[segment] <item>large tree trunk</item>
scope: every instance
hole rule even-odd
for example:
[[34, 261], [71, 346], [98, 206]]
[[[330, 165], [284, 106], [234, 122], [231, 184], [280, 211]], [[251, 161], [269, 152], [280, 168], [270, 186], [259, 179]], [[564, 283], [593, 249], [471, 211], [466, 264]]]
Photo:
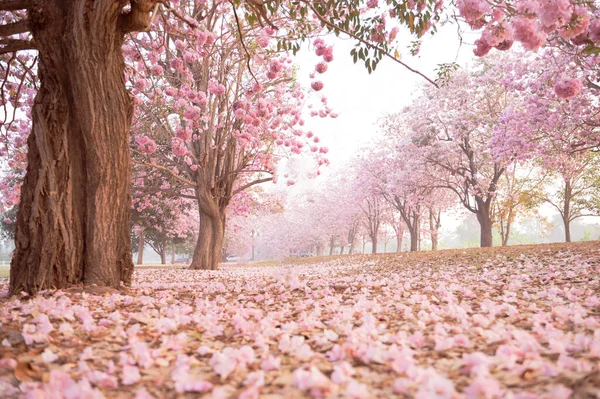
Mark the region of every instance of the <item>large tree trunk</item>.
[[121, 48], [125, 33], [149, 26], [150, 12], [153, 6], [148, 0], [133, 2], [129, 13], [122, 13], [119, 2], [108, 0], [37, 0], [28, 10], [31, 31], [39, 51], [38, 73], [40, 86], [32, 111], [33, 128], [29, 137], [28, 167], [21, 191], [21, 200], [16, 226], [14, 257], [11, 263], [10, 294], [25, 291], [32, 293], [42, 289], [66, 287], [78, 283], [93, 284], [118, 288], [121, 282], [130, 283], [133, 270], [130, 236], [130, 176], [129, 133], [132, 111], [132, 101], [125, 87], [123, 54]]
[[378, 239], [377, 235], [373, 235], [375, 236], [371, 236], [372, 248], [371, 254], [376, 254], [377, 252]]
[[201, 206], [199, 222], [199, 231], [198, 238], [193, 257], [190, 269], [217, 270], [221, 257], [223, 245], [225, 226], [225, 212], [218, 209], [215, 204], [211, 203]]
[[409, 229], [410, 239], [410, 252], [414, 252], [418, 251], [419, 239], [419, 233], [417, 229], [413, 226], [409, 226], [408, 229]]
[[143, 262], [143, 253], [145, 244], [144, 235], [144, 230], [140, 230], [138, 240], [138, 255], [137, 264], [142, 266]]
[[480, 226], [480, 247], [493, 247], [493, 237], [492, 230], [493, 224], [490, 215], [490, 208], [489, 203], [482, 201], [477, 201], [478, 207], [476, 215]]

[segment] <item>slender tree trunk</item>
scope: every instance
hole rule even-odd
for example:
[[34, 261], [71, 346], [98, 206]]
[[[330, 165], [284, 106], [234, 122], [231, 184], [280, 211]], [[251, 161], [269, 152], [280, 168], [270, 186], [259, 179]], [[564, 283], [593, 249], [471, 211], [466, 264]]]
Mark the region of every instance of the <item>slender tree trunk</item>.
[[344, 253], [345, 246], [343, 245], [341, 245], [340, 251], [340, 255], [343, 255]]
[[329, 242], [330, 247], [329, 254], [331, 257], [333, 254], [334, 247], [335, 241], [335, 236], [331, 236], [330, 239], [330, 244]]
[[166, 263], [166, 252], [167, 246], [166, 242], [162, 242], [161, 245], [160, 250], [161, 264], [165, 265]]
[[386, 240], [384, 243], [384, 249], [383, 253], [385, 254], [387, 251], [387, 246], [388, 242]]
[[565, 242], [571, 242], [571, 241], [570, 222], [567, 217], [562, 217], [565, 231]]
[[492, 221], [490, 215], [490, 206], [483, 201], [478, 201], [478, 211], [476, 215], [480, 226], [480, 247], [492, 247], [493, 243], [492, 226], [493, 226]]
[[572, 196], [572, 189], [570, 181], [565, 181], [564, 200], [562, 216], [564, 226], [565, 234], [565, 242], [571, 242], [570, 221], [570, 204]]
[[123, 54], [121, 48], [125, 33], [149, 26], [150, 11], [154, 5], [145, 0], [131, 3], [130, 12], [122, 13], [121, 3], [110, 0], [35, 0], [28, 12], [29, 23], [39, 54], [38, 74], [40, 85], [32, 111], [32, 130], [28, 139], [28, 167], [21, 191], [21, 200], [16, 224], [15, 249], [11, 264], [10, 293], [24, 291], [32, 293], [45, 288], [60, 288], [80, 283], [118, 288], [121, 283], [130, 284], [133, 269], [129, 231], [131, 198], [130, 191], [131, 164], [129, 150], [129, 132], [133, 107], [131, 99], [125, 87]]
[[144, 230], [140, 230], [139, 234], [138, 243], [138, 255], [137, 264], [142, 266], [143, 262], [143, 253], [145, 244], [144, 235]]
[[172, 243], [171, 260], [171, 264], [175, 264], [176, 252], [176, 248], [174, 243]]
[[507, 246], [508, 244], [510, 233], [510, 229], [511, 227], [510, 222], [507, 221], [506, 226], [503, 230], [504, 230], [502, 234], [502, 246]]
[[401, 252], [403, 237], [403, 231], [399, 232], [398, 232], [396, 237], [397, 243], [397, 247], [396, 252], [399, 253]]

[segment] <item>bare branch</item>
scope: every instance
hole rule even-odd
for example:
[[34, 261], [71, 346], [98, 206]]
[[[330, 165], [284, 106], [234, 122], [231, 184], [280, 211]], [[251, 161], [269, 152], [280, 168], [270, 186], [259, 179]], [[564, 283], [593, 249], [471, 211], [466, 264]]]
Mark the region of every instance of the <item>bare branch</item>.
[[32, 5], [32, 1], [30, 0], [0, 0], [0, 10], [7, 11], [13, 11], [20, 10], [28, 8]]
[[29, 21], [27, 19], [15, 22], [4, 25], [0, 25], [0, 36], [9, 36], [17, 34], [24, 33], [29, 31]]
[[[156, 164], [135, 159], [134, 158], [133, 162], [140, 165], [143, 165], [160, 170], [161, 170], [169, 174], [173, 177], [180, 182], [185, 184], [191, 187], [197, 187], [197, 184], [194, 182], [186, 179], [174, 173], [173, 171], [166, 167]], [[142, 154], [136, 151], [133, 151], [135, 153], [140, 154]]]
[[231, 196], [232, 199], [236, 194], [237, 194], [255, 185], [267, 182], [273, 180], [273, 177], [268, 177], [270, 178], [265, 178], [253, 181], [240, 187], [233, 192]]
[[251, 57], [244, 42], [244, 37], [241, 30], [240, 20], [239, 20], [235, 5], [233, 2], [231, 2], [233, 10], [237, 28], [238, 32], [240, 36], [240, 42], [247, 56], [247, 67], [249, 72], [256, 82], [258, 83], [258, 81], [253, 72], [251, 68], [251, 63], [250, 65]]
[[0, 39], [0, 55], [3, 54], [14, 52], [22, 50], [33, 50], [38, 49], [33, 41], [26, 40], [10, 39]]

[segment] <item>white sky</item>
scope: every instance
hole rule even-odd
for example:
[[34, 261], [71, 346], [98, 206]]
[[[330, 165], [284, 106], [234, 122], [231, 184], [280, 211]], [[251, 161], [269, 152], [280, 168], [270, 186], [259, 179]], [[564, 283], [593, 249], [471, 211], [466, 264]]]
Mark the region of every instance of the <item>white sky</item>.
[[[327, 72], [315, 78], [324, 82], [324, 89], [318, 93], [312, 92], [309, 103], [318, 104], [322, 95], [328, 98], [328, 106], [340, 116], [334, 118], [309, 117], [307, 108], [304, 129], [313, 131], [321, 140], [320, 144], [329, 147], [328, 157], [331, 162], [330, 166], [322, 169], [323, 177], [315, 179], [307, 179], [307, 174], [314, 171], [314, 166], [309, 166], [308, 156], [302, 161], [295, 160], [289, 169], [285, 160], [280, 165], [280, 174], [288, 173], [297, 182], [293, 188], [285, 187], [286, 178], [281, 177], [277, 189], [286, 190], [290, 196], [319, 185], [329, 173], [335, 173], [364, 146], [374, 141], [378, 134], [378, 120], [389, 113], [397, 112], [410, 103], [419, 85], [427, 83], [425, 79], [388, 58], [383, 58], [373, 73], [369, 74], [361, 60], [354, 64], [349, 52], [354, 46], [355, 41], [351, 39], [344, 39], [331, 35], [325, 38], [326, 43], [334, 47], [334, 61], [329, 63]], [[440, 63], [458, 62], [461, 67], [465, 67], [474, 58], [472, 43], [479, 37], [477, 33], [463, 33], [464, 42], [461, 47], [455, 24], [449, 24], [443, 27], [434, 35], [427, 34], [423, 39], [423, 44], [418, 55], [413, 58], [407, 50], [414, 37], [407, 33], [398, 35], [399, 50], [403, 55], [402, 61], [434, 80], [436, 76], [435, 70]], [[298, 79], [303, 86], [310, 87], [311, 80], [309, 76], [321, 58], [316, 56], [313, 49], [304, 44], [302, 50], [294, 58], [294, 63], [299, 66]]]
[[[353, 63], [349, 53], [353, 46], [353, 41], [333, 37], [325, 39], [327, 44], [334, 46], [334, 61], [330, 63], [328, 71], [317, 78], [324, 82], [324, 88], [321, 92], [327, 97], [329, 106], [340, 115], [336, 118], [306, 118], [306, 126], [321, 138], [323, 144], [329, 147], [329, 158], [332, 163], [332, 169], [352, 156], [362, 146], [373, 140], [377, 134], [377, 120], [387, 114], [399, 111], [410, 103], [417, 86], [425, 82], [423, 78], [390, 59], [384, 58], [373, 73], [369, 75], [363, 62]], [[455, 25], [446, 25], [435, 36], [426, 35], [420, 53], [414, 58], [406, 51], [402, 61], [434, 80], [436, 76], [434, 71], [438, 64], [457, 61], [463, 67], [473, 58], [472, 45], [466, 44], [460, 45]], [[310, 51], [303, 49], [295, 61], [301, 66], [298, 75], [300, 82], [308, 86], [310, 82], [309, 75], [318, 61], [317, 57]], [[399, 38], [400, 50], [406, 49], [413, 39], [407, 34], [405, 39]], [[465, 36], [465, 42], [471, 43], [478, 37], [475, 33]]]

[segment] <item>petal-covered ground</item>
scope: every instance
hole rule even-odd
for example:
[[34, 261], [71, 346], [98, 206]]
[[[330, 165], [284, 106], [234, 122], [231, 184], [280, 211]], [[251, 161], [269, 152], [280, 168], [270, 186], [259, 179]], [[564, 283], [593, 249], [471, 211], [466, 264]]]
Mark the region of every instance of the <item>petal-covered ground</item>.
[[97, 288], [49, 292], [33, 297], [6, 298], [7, 280], [1, 280], [0, 347], [0, 397], [63, 398], [164, 398], [187, 397], [228, 398], [288, 398], [311, 397], [354, 398], [600, 398], [600, 244], [593, 242], [584, 244], [446, 251], [373, 257], [339, 257], [312, 263], [296, 263], [273, 266], [226, 266], [219, 272], [190, 271], [176, 268], [137, 269], [133, 286], [122, 293]]

